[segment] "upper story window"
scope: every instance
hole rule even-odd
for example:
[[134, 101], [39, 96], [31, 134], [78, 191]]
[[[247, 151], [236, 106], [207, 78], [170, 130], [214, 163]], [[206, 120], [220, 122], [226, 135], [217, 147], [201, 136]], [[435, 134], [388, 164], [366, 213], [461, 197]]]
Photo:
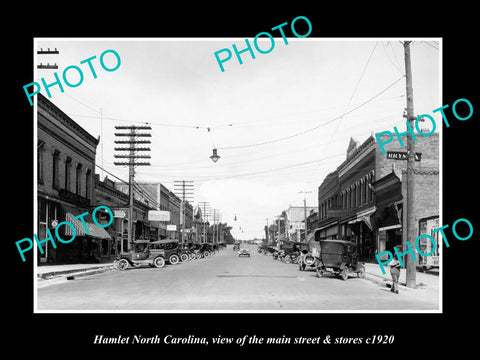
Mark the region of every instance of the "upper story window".
[[38, 140], [37, 147], [37, 182], [41, 184], [43, 184], [44, 180], [44, 164], [45, 142]]
[[52, 187], [56, 189], [60, 188], [59, 187], [59, 176], [60, 156], [60, 151], [56, 150], [53, 153], [52, 175]]

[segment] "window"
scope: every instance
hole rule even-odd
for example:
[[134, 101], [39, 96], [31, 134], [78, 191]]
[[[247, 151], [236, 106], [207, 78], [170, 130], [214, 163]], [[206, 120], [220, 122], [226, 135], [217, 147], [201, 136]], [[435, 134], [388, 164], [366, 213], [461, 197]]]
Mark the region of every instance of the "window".
[[373, 192], [371, 187], [370, 187], [373, 181], [373, 174], [372, 172], [369, 176], [369, 200], [370, 202], [373, 201]]
[[70, 180], [71, 178], [70, 169], [72, 161], [73, 160], [69, 157], [67, 157], [65, 161], [65, 182], [64, 186], [65, 190], [70, 191]]
[[352, 208], [355, 208], [356, 206], [356, 185], [353, 186], [352, 197]]
[[77, 195], [81, 195], [81, 174], [82, 164], [80, 163], [78, 163], [76, 169], [76, 193]]
[[59, 187], [59, 176], [58, 178], [59, 173], [59, 169], [60, 152], [57, 150], [55, 150], [53, 154], [52, 176], [52, 188], [58, 189]]
[[368, 177], [365, 177], [364, 180], [363, 184], [364, 188], [363, 197], [363, 203], [365, 204], [367, 203], [367, 199], [368, 183]]
[[44, 145], [45, 143], [43, 141], [39, 140], [37, 146], [37, 182], [41, 184], [43, 184], [44, 168], [44, 152], [45, 150]]
[[91, 171], [89, 168], [86, 173], [86, 182], [85, 186], [86, 192], [85, 197], [88, 199], [90, 199], [91, 185]]

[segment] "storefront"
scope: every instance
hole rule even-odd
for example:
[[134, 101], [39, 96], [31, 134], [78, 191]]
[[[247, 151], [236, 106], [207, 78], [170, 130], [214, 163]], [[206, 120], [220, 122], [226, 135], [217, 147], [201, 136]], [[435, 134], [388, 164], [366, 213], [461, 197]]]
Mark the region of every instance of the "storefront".
[[[104, 251], [104, 247], [108, 250], [111, 246], [111, 242], [112, 238], [106, 230], [94, 224], [91, 214], [89, 209], [76, 207], [72, 205], [61, 202], [39, 197], [38, 202], [38, 214], [39, 216], [37, 236], [39, 240], [43, 240], [47, 238], [47, 227], [56, 246], [55, 248], [50, 240], [42, 243], [42, 251], [38, 251], [38, 264], [44, 264], [94, 263], [101, 262]], [[74, 241], [67, 243], [61, 243], [56, 237], [56, 227], [63, 222], [67, 222], [73, 225], [76, 234], [73, 234], [72, 227], [64, 225], [57, 229], [58, 234], [63, 240], [68, 240], [74, 237]], [[74, 219], [77, 216], [87, 212], [89, 213], [82, 217], [85, 222], [85, 227], [80, 218]]]
[[374, 259], [376, 249], [376, 245], [374, 235], [374, 229], [373, 229], [371, 216], [375, 212], [376, 208], [372, 207], [368, 209], [357, 213], [355, 217], [347, 222], [346, 231], [348, 233], [347, 240], [351, 240], [357, 244], [360, 258], [361, 261], [368, 261]]

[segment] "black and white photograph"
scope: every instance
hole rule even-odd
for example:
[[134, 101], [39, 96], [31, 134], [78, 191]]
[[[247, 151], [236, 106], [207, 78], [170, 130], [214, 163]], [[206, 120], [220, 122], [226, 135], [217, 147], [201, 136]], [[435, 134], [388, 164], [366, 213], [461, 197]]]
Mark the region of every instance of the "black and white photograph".
[[110, 5], [37, 4], [18, 13], [16, 26], [4, 30], [5, 89], [4, 170], [7, 194], [4, 203], [5, 273], [6, 349], [30, 349], [39, 358], [161, 357], [272, 356], [281, 358], [403, 356], [434, 357], [458, 348], [470, 351], [477, 333], [466, 325], [475, 323], [478, 239], [477, 148], [478, 91], [474, 87], [478, 75], [473, 10], [462, 3], [424, 8], [419, 4], [343, 4], [339, 6], [288, 4], [250, 7], [245, 4], [181, 4], [182, 10], [142, 2]]
[[[441, 106], [441, 39], [317, 39], [295, 36], [275, 38], [266, 33], [252, 39], [36, 39], [37, 78], [30, 91], [41, 89], [36, 96], [37, 237], [41, 247], [35, 246], [36, 311], [245, 311], [249, 312], [354, 311], [440, 311], [443, 239], [435, 230], [441, 223], [440, 153], [442, 113], [433, 111]], [[425, 233], [407, 254], [408, 225], [415, 237]], [[424, 119], [407, 121], [407, 112], [415, 106], [416, 114], [428, 114]], [[412, 193], [412, 214], [407, 211], [408, 182], [418, 190]], [[291, 23], [303, 25], [303, 37], [312, 25], [306, 17]], [[458, 104], [459, 114], [468, 116], [468, 103]], [[415, 92], [406, 93], [406, 82], [415, 83]]]

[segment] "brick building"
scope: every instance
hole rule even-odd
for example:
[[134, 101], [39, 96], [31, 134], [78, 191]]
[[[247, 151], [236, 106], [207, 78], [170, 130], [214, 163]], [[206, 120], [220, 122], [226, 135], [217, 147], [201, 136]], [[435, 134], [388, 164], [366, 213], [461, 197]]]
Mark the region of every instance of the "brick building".
[[[43, 243], [38, 258], [39, 264], [47, 263], [51, 264], [89, 262], [99, 262], [101, 241], [111, 237], [104, 229], [94, 225], [91, 215], [95, 207], [94, 194], [94, 177], [96, 148], [100, 140], [91, 135], [50, 101], [41, 94], [37, 94], [37, 157], [36, 161], [37, 173], [37, 201], [38, 227], [36, 233], [40, 241], [48, 237], [47, 229], [55, 237], [55, 227], [60, 223], [66, 221], [74, 225], [76, 233], [75, 240], [70, 243], [64, 244], [55, 240], [56, 247], [49, 241]], [[73, 238], [71, 227], [63, 225], [58, 231], [60, 236], [66, 240]], [[73, 218], [86, 212], [90, 213], [84, 218], [89, 230], [87, 234], [81, 220]]]
[[[319, 201], [319, 209], [318, 238], [345, 239], [356, 242], [359, 247], [361, 260], [373, 260], [376, 253], [386, 250], [392, 250], [394, 246], [400, 246], [407, 240], [403, 228], [406, 218], [403, 205], [406, 194], [406, 147], [401, 147], [397, 139], [384, 146], [386, 154], [382, 152], [373, 134], [361, 144], [351, 138], [347, 151], [346, 160], [327, 176], [319, 187], [318, 197]], [[416, 211], [415, 218], [417, 226], [416, 234], [419, 230], [419, 222], [428, 219], [438, 217], [439, 213], [439, 134], [435, 133], [428, 137], [417, 136], [415, 147], [416, 156], [415, 167], [415, 178], [416, 188], [415, 195]]]

